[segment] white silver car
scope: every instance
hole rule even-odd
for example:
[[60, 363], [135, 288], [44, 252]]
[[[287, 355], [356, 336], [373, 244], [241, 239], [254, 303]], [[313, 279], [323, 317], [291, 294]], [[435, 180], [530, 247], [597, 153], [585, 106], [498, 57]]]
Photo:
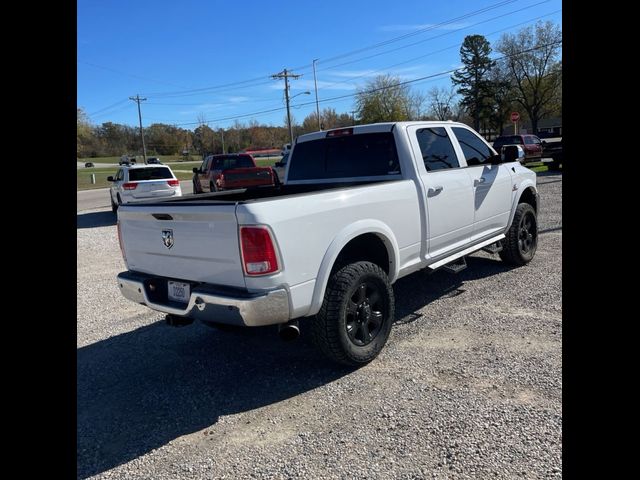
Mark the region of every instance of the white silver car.
[[169, 198], [183, 196], [179, 181], [168, 166], [160, 165], [136, 165], [124, 166], [119, 168], [115, 177], [110, 176], [106, 179], [113, 183], [110, 189], [110, 195], [112, 210], [116, 212], [119, 205], [159, 198]]

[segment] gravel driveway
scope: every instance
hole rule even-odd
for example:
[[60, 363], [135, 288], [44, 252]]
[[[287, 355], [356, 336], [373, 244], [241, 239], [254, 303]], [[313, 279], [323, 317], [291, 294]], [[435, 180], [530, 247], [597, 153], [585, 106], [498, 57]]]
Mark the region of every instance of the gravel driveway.
[[377, 478], [381, 479], [560, 478], [562, 447], [562, 324], [561, 309], [562, 175], [538, 174], [541, 202], [539, 247], [532, 263], [513, 270], [485, 252], [469, 257], [468, 268], [459, 274], [417, 272], [396, 282], [396, 324], [380, 357], [357, 371], [328, 364], [312, 346], [302, 323], [302, 337], [294, 343], [282, 343], [274, 327], [224, 333], [196, 323], [179, 329], [165, 325], [163, 315], [123, 299], [116, 288], [115, 275], [123, 269], [112, 213], [106, 210], [79, 213], [77, 236], [78, 307], [77, 344], [78, 477], [122, 479], [270, 478]]

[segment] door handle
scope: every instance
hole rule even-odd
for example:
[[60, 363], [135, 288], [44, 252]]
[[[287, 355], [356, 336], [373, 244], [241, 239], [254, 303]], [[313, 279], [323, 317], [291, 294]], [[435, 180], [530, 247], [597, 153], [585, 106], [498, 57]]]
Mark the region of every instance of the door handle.
[[436, 186], [432, 188], [429, 188], [428, 191], [428, 196], [433, 196], [439, 193], [443, 190], [443, 186]]
[[478, 186], [480, 184], [485, 183], [486, 179], [483, 177], [478, 178], [480, 179], [475, 179], [474, 182], [474, 186]]

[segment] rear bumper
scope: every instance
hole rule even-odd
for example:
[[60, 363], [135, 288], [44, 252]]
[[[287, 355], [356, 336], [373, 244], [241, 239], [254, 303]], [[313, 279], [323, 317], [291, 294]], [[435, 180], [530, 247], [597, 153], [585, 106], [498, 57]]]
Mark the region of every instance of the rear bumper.
[[130, 300], [161, 312], [200, 320], [240, 326], [260, 326], [285, 323], [289, 320], [290, 314], [288, 292], [284, 289], [278, 289], [258, 294], [252, 294], [238, 291], [234, 292], [228, 291], [223, 292], [210, 285], [202, 285], [193, 286], [188, 304], [180, 304], [166, 300], [166, 278], [158, 277], [129, 271], [120, 273], [117, 277], [118, 285], [123, 296]]

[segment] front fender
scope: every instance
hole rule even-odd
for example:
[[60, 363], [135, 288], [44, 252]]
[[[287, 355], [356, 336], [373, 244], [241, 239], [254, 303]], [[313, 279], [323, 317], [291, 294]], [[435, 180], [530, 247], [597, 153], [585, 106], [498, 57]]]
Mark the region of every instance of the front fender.
[[400, 256], [399, 249], [396, 238], [389, 226], [379, 220], [371, 219], [363, 219], [349, 225], [340, 231], [334, 238], [327, 250], [323, 258], [315, 284], [311, 305], [308, 315], [314, 315], [319, 311], [321, 307], [332, 268], [339, 254], [348, 243], [355, 238], [361, 235], [371, 233], [376, 234], [384, 243], [387, 249], [389, 260], [389, 279], [392, 284], [397, 277], [399, 272], [399, 260]]
[[[534, 181], [529, 179], [524, 179], [520, 184], [517, 190], [513, 192], [512, 201], [512, 206], [510, 216], [507, 225], [507, 231], [511, 226], [513, 220], [517, 206], [520, 202], [523, 193], [529, 188], [533, 189], [534, 193], [538, 199], [539, 197], [536, 185]], [[540, 206], [538, 202], [537, 208], [538, 212]]]

